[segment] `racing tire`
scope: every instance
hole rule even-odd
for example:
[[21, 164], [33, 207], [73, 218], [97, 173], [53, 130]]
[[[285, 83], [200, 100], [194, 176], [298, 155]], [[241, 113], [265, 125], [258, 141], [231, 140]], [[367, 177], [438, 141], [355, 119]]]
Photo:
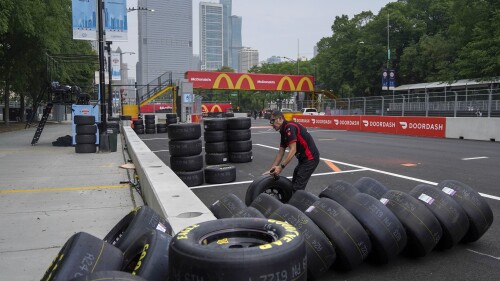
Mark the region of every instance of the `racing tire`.
[[158, 214], [151, 208], [147, 206], [143, 206], [134, 209], [117, 223], [103, 239], [105, 241], [124, 251], [135, 241], [144, 234], [144, 233], [155, 229], [160, 230], [170, 235], [172, 235], [173, 230], [169, 222]]
[[203, 120], [204, 130], [207, 131], [225, 131], [227, 128], [227, 119], [217, 118], [209, 118]]
[[96, 135], [94, 134], [76, 134], [75, 136], [75, 140], [76, 144], [91, 144], [95, 145], [97, 140]]
[[96, 153], [97, 151], [97, 146], [94, 144], [78, 144], [78, 142], [75, 146], [75, 152], [78, 153]]
[[461, 182], [454, 180], [444, 180], [438, 184], [438, 188], [455, 200], [464, 210], [470, 222], [469, 228], [461, 242], [473, 242], [478, 240], [490, 227], [493, 221], [493, 214], [491, 208], [483, 197], [471, 187]]
[[168, 250], [172, 237], [165, 233], [158, 230], [150, 230], [142, 235], [123, 252], [124, 260], [122, 268], [122, 271], [131, 273], [131, 274], [142, 277], [147, 280], [166, 280], [168, 277]]
[[204, 139], [206, 143], [221, 142], [225, 142], [227, 138], [226, 135], [226, 131], [204, 131]]
[[362, 226], [349, 211], [333, 200], [328, 198], [321, 198], [315, 202], [306, 210], [305, 214], [315, 222], [317, 226], [321, 229], [335, 247], [336, 255], [336, 260], [334, 264], [335, 268], [346, 271], [353, 269], [362, 263], [368, 256], [372, 248], [371, 242], [368, 235]]
[[328, 185], [319, 195], [320, 198], [326, 197], [335, 201], [342, 205], [344, 205], [348, 201], [355, 195], [359, 193], [359, 190], [349, 183], [345, 181], [341, 180], [337, 180], [332, 184]]
[[201, 137], [201, 128], [200, 124], [194, 123], [183, 123], [181, 124], [172, 124], [168, 126], [168, 136], [170, 140], [180, 140], [197, 139]]
[[249, 129], [245, 129], [243, 130], [228, 130], [227, 133], [227, 139], [229, 142], [236, 141], [243, 141], [250, 140], [251, 138], [251, 130]]
[[144, 134], [144, 129], [134, 129], [135, 133], [138, 134]]
[[175, 113], [166, 113], [166, 119], [173, 119], [177, 120], [177, 114]]
[[70, 281], [101, 281], [105, 280], [122, 281], [147, 281], [147, 280], [139, 276], [133, 275], [129, 273], [120, 271], [100, 271], [87, 275], [76, 278], [70, 279]]
[[228, 151], [231, 152], [247, 152], [252, 150], [252, 142], [251, 140], [247, 140], [245, 141], [234, 141], [228, 142]]
[[292, 196], [288, 202], [288, 204], [289, 204], [295, 207], [301, 211], [304, 212], [319, 199], [319, 197], [311, 193], [304, 190], [297, 190]]
[[151, 120], [155, 120], [156, 116], [151, 114], [147, 115], [144, 115], [144, 117], [146, 121]]
[[442, 237], [435, 248], [442, 249], [449, 249], [455, 246], [466, 234], [469, 228], [469, 221], [465, 212], [461, 206], [454, 200], [435, 186], [424, 184], [419, 184], [409, 192], [410, 195], [424, 203], [424, 204], [434, 215], [441, 225], [443, 232]]
[[308, 279], [315, 280], [322, 274], [326, 272], [333, 264], [336, 258], [336, 253], [334, 247], [328, 238], [318, 226], [308, 217], [298, 209], [293, 206], [286, 204], [282, 204], [269, 218], [287, 222], [294, 226], [304, 238], [305, 240], [308, 265], [307, 271]]
[[369, 195], [379, 200], [380, 200], [385, 193], [389, 191], [389, 189], [384, 185], [378, 181], [372, 178], [368, 177], [362, 177], [352, 185], [359, 190], [361, 192]]
[[231, 118], [228, 118], [227, 121], [227, 129], [230, 130], [243, 130], [250, 129], [251, 127], [251, 118], [247, 117], [235, 117]]
[[76, 125], [75, 128], [76, 134], [96, 134], [97, 132], [97, 126], [93, 125]]
[[390, 190], [382, 196], [380, 200], [388, 209], [392, 211], [399, 220], [405, 229], [407, 236], [407, 245], [404, 251], [407, 255], [418, 257], [422, 257], [428, 254], [437, 244], [441, 238], [442, 234], [442, 229], [439, 222], [428, 208], [423, 205], [420, 201], [406, 193], [394, 190]]
[[262, 280], [262, 276], [274, 276], [278, 274], [281, 279], [303, 281], [307, 280], [307, 260], [304, 239], [294, 227], [287, 223], [269, 219], [255, 218], [229, 218], [199, 223], [189, 227], [179, 232], [173, 239], [169, 249], [169, 280], [178, 280], [177, 276], [195, 276], [199, 280], [238, 281], [246, 280]]
[[166, 121], [167, 126], [174, 124], [178, 123], [177, 122], [177, 117], [173, 118], [168, 118]]
[[205, 151], [207, 154], [210, 153], [226, 153], [228, 150], [227, 142], [215, 142], [211, 143], [205, 143]]
[[170, 158], [170, 166], [173, 171], [186, 171], [186, 172], [199, 170], [203, 168], [203, 155], [199, 154], [200, 155], [188, 156], [178, 156], [180, 157], [172, 156]]
[[241, 210], [234, 215], [233, 218], [266, 218], [260, 211], [253, 207], [249, 206], [250, 207], [246, 207]]
[[136, 124], [138, 125], [134, 125], [134, 130], [139, 130], [140, 129], [144, 130], [144, 128], [145, 128], [143, 124]]
[[249, 151], [245, 152], [229, 152], [228, 155], [229, 162], [234, 163], [245, 163], [252, 162], [253, 158], [253, 154], [252, 151]]
[[204, 173], [202, 169], [195, 171], [174, 171], [179, 178], [189, 187], [198, 186], [203, 184], [204, 182]]
[[368, 231], [372, 246], [372, 251], [369, 258], [375, 263], [380, 264], [386, 264], [405, 249], [407, 242], [407, 238], [405, 230], [403, 226], [396, 216], [381, 202], [375, 198], [367, 194], [362, 193], [358, 193], [343, 205], [360, 223]]
[[157, 125], [156, 123], [156, 128], [159, 129], [167, 129], [167, 124], [165, 123], [158, 123]]
[[97, 271], [110, 270], [119, 270], [123, 261], [123, 252], [111, 245], [106, 243], [100, 239], [84, 232], [80, 232], [71, 236], [63, 246], [45, 273], [41, 280], [64, 281], [74, 278], [87, 275]]
[[211, 205], [209, 207], [210, 210], [217, 219], [228, 218], [232, 217], [247, 206], [244, 203], [240, 198], [233, 194], [229, 193], [220, 199], [216, 201]]
[[157, 128], [157, 132], [158, 134], [163, 133], [167, 133], [167, 128]]
[[236, 177], [236, 169], [235, 167], [231, 165], [224, 164], [222, 165], [213, 165], [205, 167], [204, 171], [205, 181], [207, 183], [216, 184], [227, 183], [235, 181]]
[[253, 207], [262, 213], [265, 217], [269, 218], [273, 212], [280, 208], [283, 204], [283, 203], [276, 199], [276, 198], [265, 193], [261, 193], [251, 202], [250, 206]]
[[198, 155], [202, 153], [202, 141], [199, 139], [195, 139], [193, 140], [171, 140], [168, 144], [170, 156], [178, 157], [181, 156], [191, 156]]
[[145, 124], [146, 129], [156, 129], [156, 127], [155, 123], [147, 123], [147, 122], [151, 120], [146, 120], [146, 125]]
[[95, 116], [87, 115], [75, 115], [74, 118], [74, 124], [79, 125], [93, 125], [96, 123], [95, 120]]
[[147, 134], [155, 134], [156, 132], [157, 131], [153, 128], [154, 129], [146, 129], [145, 132]]
[[228, 163], [228, 153], [206, 153], [205, 156], [205, 161], [206, 165], [217, 165], [224, 164]]
[[291, 181], [285, 177], [281, 176], [275, 178], [275, 177], [269, 175], [265, 175], [258, 178], [251, 183], [246, 192], [245, 201], [247, 206], [251, 204], [261, 193], [266, 193], [274, 197], [283, 203], [287, 203], [293, 194], [293, 189]]
[[136, 125], [144, 125], [144, 121], [141, 119], [135, 119], [137, 120], [133, 120], [133, 124], [135, 128]]

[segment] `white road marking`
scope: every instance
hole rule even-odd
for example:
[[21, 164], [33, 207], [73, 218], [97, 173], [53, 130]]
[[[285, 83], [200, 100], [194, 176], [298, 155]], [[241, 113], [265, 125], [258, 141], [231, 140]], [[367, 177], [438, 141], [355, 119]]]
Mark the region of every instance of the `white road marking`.
[[[207, 185], [197, 186], [192, 187], [189, 189], [199, 189], [209, 187], [215, 187], [233, 185], [237, 185], [251, 183], [254, 181], [252, 179], [251, 181], [231, 182], [230, 183], [216, 184]], [[313, 177], [318, 176], [328, 175], [345, 173], [352, 172], [364, 171], [364, 169], [357, 169], [355, 170], [348, 170], [337, 172], [331, 172], [314, 174], [310, 175]], [[289, 176], [288, 179], [292, 179], [292, 176]]]
[[163, 152], [167, 152], [170, 150], [159, 150], [155, 151], [151, 151], [154, 153]]
[[489, 157], [482, 156], [480, 157], [464, 158], [460, 159], [464, 161], [473, 160], [483, 159], [487, 159]]
[[168, 138], [152, 138], [150, 139], [142, 139], [140, 140], [145, 141], [160, 140], [168, 140]]
[[[347, 166], [365, 170], [375, 172], [392, 176], [400, 178], [414, 181], [424, 183], [431, 185], [438, 185], [438, 183], [421, 179], [402, 175], [394, 173], [366, 167], [358, 165], [351, 164], [339, 161], [323, 158], [319, 158], [324, 161], [328, 161], [332, 162], [336, 164], [341, 164]], [[492, 199], [500, 201], [500, 197], [482, 193], [479, 193], [481, 196]], [[272, 149], [276, 150], [280, 149], [278, 148], [269, 146], [261, 144], [254, 144], [254, 145]]]
[[496, 257], [488, 254], [483, 253], [469, 249], [466, 249], [469, 251], [476, 254], [489, 257], [497, 260], [500, 260], [500, 257]]

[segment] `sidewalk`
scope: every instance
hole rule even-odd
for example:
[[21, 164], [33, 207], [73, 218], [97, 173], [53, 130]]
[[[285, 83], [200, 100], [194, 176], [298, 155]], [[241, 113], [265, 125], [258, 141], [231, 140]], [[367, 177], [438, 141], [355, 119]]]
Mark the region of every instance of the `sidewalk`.
[[4, 133], [0, 133], [0, 270], [3, 280], [39, 280], [62, 246], [72, 234], [83, 231], [102, 239], [112, 227], [136, 206], [143, 205], [141, 197], [126, 184], [119, 183], [130, 181], [126, 170], [119, 168], [129, 157], [123, 154], [121, 135], [119, 135], [117, 153], [76, 154], [74, 147], [54, 147], [51, 143], [59, 137], [71, 134], [71, 122], [47, 123], [37, 145], [30, 146], [36, 128]]

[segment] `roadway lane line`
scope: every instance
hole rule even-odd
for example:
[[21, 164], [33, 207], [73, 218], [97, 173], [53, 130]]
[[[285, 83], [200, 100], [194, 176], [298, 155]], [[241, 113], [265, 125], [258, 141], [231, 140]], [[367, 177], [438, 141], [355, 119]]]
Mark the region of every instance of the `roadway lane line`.
[[324, 161], [324, 163], [330, 167], [333, 171], [338, 172], [342, 171], [341, 169], [336, 166], [333, 162], [328, 161]]
[[462, 158], [461, 160], [465, 161], [472, 160], [485, 159], [489, 158], [487, 157], [481, 156], [483, 157], [478, 157], [466, 158]]
[[50, 188], [44, 188], [25, 190], [18, 189], [4, 190], [0, 190], [0, 194], [24, 193], [39, 193], [44, 192], [65, 191], [78, 191], [87, 190], [108, 189], [112, 189], [127, 188], [130, 186], [127, 184], [123, 184], [123, 185], [102, 186], [98, 186], [76, 187], [72, 187]]
[[[337, 161], [320, 157], [321, 160], [325, 161], [329, 161], [334, 163], [365, 170], [388, 175], [400, 178], [414, 181], [424, 183], [431, 185], [438, 185], [438, 183], [421, 179], [402, 175], [394, 173], [376, 169], [374, 169], [358, 165], [350, 164], [345, 162]], [[482, 193], [479, 193], [481, 196], [492, 199], [500, 201], [500, 197]], [[261, 144], [254, 144], [254, 145], [272, 149], [277, 150], [279, 150], [279, 148], [269, 146]]]
[[168, 138], [151, 138], [149, 139], [141, 139], [142, 141], [146, 141], [161, 140], [168, 140]]
[[159, 150], [155, 151], [151, 151], [154, 153], [163, 152], [167, 152], [170, 150]]
[[500, 260], [500, 257], [497, 257], [487, 254], [472, 250], [473, 249], [466, 249], [471, 252], [482, 256], [486, 256], [497, 260]]
[[[254, 181], [252, 180], [249, 181], [233, 182], [228, 183], [216, 184], [198, 186], [190, 187], [190, 189], [200, 189], [208, 187], [217, 187], [224, 186], [237, 185], [251, 183]], [[348, 170], [337, 172], [330, 172], [322, 173], [312, 174], [311, 177], [327, 175], [338, 174], [347, 173], [352, 172], [365, 171], [365, 169], [357, 169], [355, 170]], [[293, 176], [286, 177], [291, 180]]]

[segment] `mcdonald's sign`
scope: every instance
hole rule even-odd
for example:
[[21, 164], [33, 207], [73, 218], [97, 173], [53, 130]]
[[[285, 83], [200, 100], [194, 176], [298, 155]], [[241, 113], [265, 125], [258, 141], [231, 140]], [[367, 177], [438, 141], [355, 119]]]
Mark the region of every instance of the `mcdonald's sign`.
[[310, 92], [314, 91], [314, 77], [306, 75], [294, 75], [272, 74], [238, 73], [207, 72], [201, 71], [186, 71], [186, 79], [193, 84], [193, 88], [204, 89], [238, 90], [248, 90], [283, 91], [299, 91]]

